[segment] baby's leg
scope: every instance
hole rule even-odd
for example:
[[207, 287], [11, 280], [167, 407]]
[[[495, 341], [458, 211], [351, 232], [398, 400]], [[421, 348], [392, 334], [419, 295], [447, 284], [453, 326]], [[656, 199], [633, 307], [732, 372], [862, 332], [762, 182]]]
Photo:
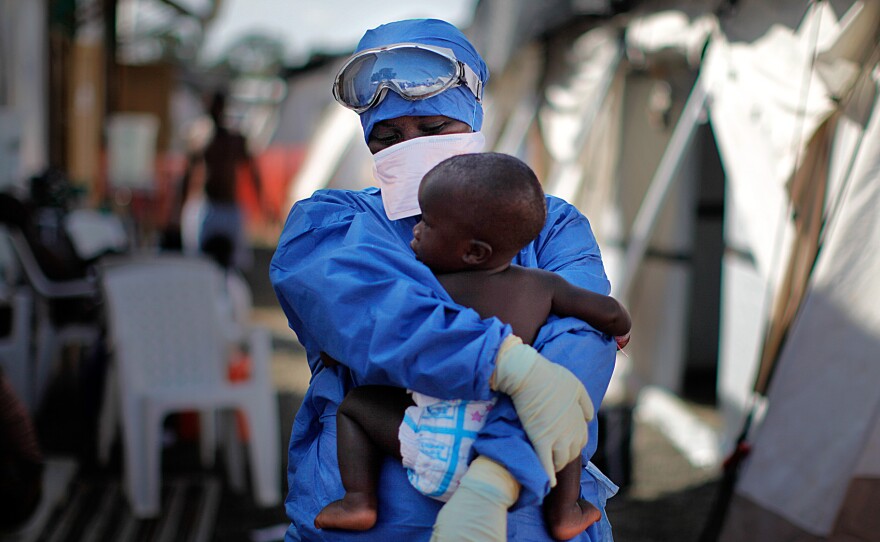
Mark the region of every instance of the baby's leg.
[[406, 408], [414, 403], [404, 389], [382, 386], [363, 386], [351, 390], [340, 405], [337, 414], [337, 454], [341, 479], [346, 492], [344, 497], [325, 506], [315, 519], [315, 526], [320, 529], [368, 530], [376, 524], [378, 506], [376, 492], [380, 467], [383, 456], [389, 455], [400, 459], [400, 447], [397, 434]]
[[557, 540], [567, 540], [576, 536], [601, 518], [601, 512], [590, 503], [580, 498], [580, 491], [581, 459], [577, 458], [557, 474], [557, 485], [553, 488], [545, 499], [543, 505], [543, 511], [548, 530], [552, 537]]

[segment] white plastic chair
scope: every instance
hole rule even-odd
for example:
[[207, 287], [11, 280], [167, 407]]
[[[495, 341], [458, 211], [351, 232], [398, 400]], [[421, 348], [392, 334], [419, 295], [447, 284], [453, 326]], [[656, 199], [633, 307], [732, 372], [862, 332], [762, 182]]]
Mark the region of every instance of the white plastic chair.
[[10, 287], [4, 284], [0, 284], [0, 305], [8, 306], [11, 310], [11, 325], [7, 335], [0, 335], [0, 363], [12, 387], [18, 395], [25, 407], [30, 408], [31, 378], [31, 319], [33, 300], [30, 291], [25, 287]]
[[248, 446], [254, 497], [259, 506], [271, 506], [280, 503], [280, 479], [278, 413], [269, 373], [269, 352], [267, 336], [258, 331], [251, 335], [252, 372], [248, 381], [228, 383], [226, 370], [230, 351], [226, 329], [215, 300], [222, 295], [223, 272], [217, 265], [207, 259], [179, 256], [156, 256], [109, 264], [102, 269], [101, 280], [105, 298], [111, 351], [117, 368], [115, 377], [122, 414], [125, 487], [134, 514], [139, 517], [153, 517], [159, 513], [160, 507], [162, 421], [169, 413], [192, 410], [202, 413], [203, 445], [213, 446], [213, 413], [223, 409], [236, 409], [246, 417], [251, 436]]
[[100, 212], [93, 209], [83, 208], [69, 211], [64, 217], [62, 223], [65, 231], [78, 257], [84, 261], [94, 261], [105, 255], [126, 253], [130, 248], [130, 244], [126, 230], [121, 218], [117, 215]]
[[0, 306], [11, 311], [10, 326], [5, 334], [0, 334], [0, 363], [11, 385], [26, 408], [30, 409], [31, 377], [31, 340], [32, 330], [33, 296], [29, 288], [22, 284], [23, 280], [4, 227], [0, 225], [0, 281]]
[[83, 279], [53, 280], [46, 276], [23, 233], [19, 230], [0, 225], [0, 233], [7, 242], [10, 252], [14, 254], [18, 271], [24, 278], [30, 289], [32, 313], [36, 316], [32, 331], [36, 343], [31, 367], [27, 368], [26, 382], [27, 390], [23, 392], [22, 400], [31, 412], [35, 412], [41, 404], [56, 364], [65, 345], [76, 344], [88, 346], [96, 342], [101, 332], [99, 321], [75, 321], [60, 323], [53, 322], [51, 304], [55, 301], [69, 299], [92, 300], [97, 299], [98, 289], [96, 282], [90, 278]]

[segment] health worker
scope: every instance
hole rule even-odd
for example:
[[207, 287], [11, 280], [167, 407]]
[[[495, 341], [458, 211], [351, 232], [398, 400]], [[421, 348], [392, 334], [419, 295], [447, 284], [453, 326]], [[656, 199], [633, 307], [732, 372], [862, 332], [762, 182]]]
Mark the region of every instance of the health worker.
[[[511, 328], [496, 319], [481, 320], [476, 312], [455, 304], [410, 248], [413, 227], [419, 220], [417, 189], [423, 174], [448, 156], [484, 150], [482, 101], [489, 70], [480, 56], [459, 29], [441, 20], [422, 19], [393, 22], [365, 32], [354, 54], [339, 71], [331, 91], [338, 102], [359, 114], [365, 139], [373, 155], [375, 177], [380, 187], [360, 191], [322, 190], [292, 207], [270, 266], [270, 278], [287, 320], [306, 350], [313, 377], [293, 425], [288, 457], [288, 493], [284, 507], [291, 521], [285, 540], [389, 541], [394, 540], [551, 540], [544, 527], [540, 504], [555, 480], [554, 472], [582, 454], [582, 496], [603, 512], [603, 517], [575, 540], [611, 541], [611, 529], [604, 513], [605, 502], [617, 489], [589, 460], [597, 446], [597, 425], [592, 413], [600, 404], [612, 375], [615, 343], [578, 319], [550, 317], [531, 348], [511, 334]], [[459, 489], [437, 517], [443, 503], [424, 496], [411, 487], [404, 469], [395, 459], [385, 459], [380, 478], [378, 524], [363, 532], [315, 529], [313, 522], [320, 509], [343, 495], [336, 455], [336, 410], [350, 388], [366, 384], [391, 385], [446, 399], [499, 399], [474, 446], [475, 453], [491, 460], [471, 465]], [[599, 249], [587, 219], [563, 200], [547, 196], [548, 217], [541, 235], [515, 258], [514, 264], [556, 271], [574, 284], [605, 294], [610, 292]], [[342, 362], [340, 366], [324, 365], [322, 353]]]

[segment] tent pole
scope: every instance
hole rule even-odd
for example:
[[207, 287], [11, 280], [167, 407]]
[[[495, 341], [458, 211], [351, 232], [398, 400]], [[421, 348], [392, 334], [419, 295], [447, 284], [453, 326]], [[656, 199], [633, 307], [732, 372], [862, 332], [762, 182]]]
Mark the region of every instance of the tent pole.
[[614, 295], [624, 303], [628, 302], [634, 280], [643, 259], [665, 201], [676, 178], [676, 174], [703, 114], [708, 95], [706, 87], [698, 77], [681, 113], [669, 143], [666, 148], [633, 223], [626, 252], [622, 278]]
[[580, 189], [583, 179], [583, 168], [579, 161], [579, 157], [583, 150], [592, 131], [596, 119], [610, 91], [623, 57], [623, 51], [622, 44], [618, 44], [618, 48], [613, 59], [606, 65], [598, 85], [598, 90], [593, 97], [592, 101], [581, 115], [579, 122], [580, 129], [573, 147], [576, 151], [571, 157], [563, 161], [554, 163], [548, 177], [548, 193], [570, 202], [574, 200]]

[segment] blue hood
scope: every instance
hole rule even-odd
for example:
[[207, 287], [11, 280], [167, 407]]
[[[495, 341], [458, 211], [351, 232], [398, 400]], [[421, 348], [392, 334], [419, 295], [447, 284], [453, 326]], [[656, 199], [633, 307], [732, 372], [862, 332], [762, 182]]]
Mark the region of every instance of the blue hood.
[[[372, 48], [399, 43], [418, 43], [448, 48], [454, 51], [456, 58], [465, 63], [478, 74], [484, 85], [489, 78], [488, 67], [473, 46], [461, 31], [451, 24], [438, 19], [413, 19], [388, 23], [367, 31], [357, 46], [356, 52]], [[428, 116], [443, 115], [466, 123], [475, 131], [479, 131], [482, 125], [483, 113], [482, 107], [469, 89], [459, 86], [425, 100], [407, 101], [394, 92], [388, 92], [381, 103], [359, 115], [366, 140], [376, 123], [389, 119], [404, 116]]]

